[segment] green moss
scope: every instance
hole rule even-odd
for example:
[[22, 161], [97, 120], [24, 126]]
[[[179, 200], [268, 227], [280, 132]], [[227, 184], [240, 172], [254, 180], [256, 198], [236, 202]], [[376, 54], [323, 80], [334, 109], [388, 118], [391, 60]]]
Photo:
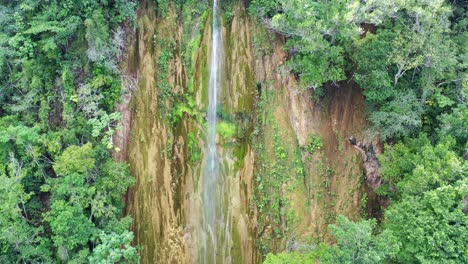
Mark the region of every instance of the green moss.
[[166, 120], [171, 120], [171, 113], [169, 105], [174, 99], [174, 95], [172, 91], [172, 86], [169, 80], [169, 65], [173, 58], [173, 54], [175, 50], [176, 45], [175, 41], [172, 36], [168, 35], [156, 34], [153, 37], [154, 48], [158, 51], [157, 56], [157, 73], [156, 82], [158, 90], [158, 104], [161, 110], [160, 113], [162, 117], [166, 117], [165, 121]]
[[230, 122], [222, 121], [218, 123], [216, 128], [217, 132], [222, 138], [226, 140], [228, 139], [232, 139], [236, 133], [236, 125]]
[[[188, 92], [193, 93], [194, 91], [194, 76], [197, 76], [194, 73], [194, 67], [196, 71], [197, 63], [197, 52], [199, 49], [202, 41], [206, 23], [208, 18], [209, 13], [206, 8], [206, 4], [202, 4], [197, 1], [191, 1], [184, 5], [183, 16], [184, 16], [183, 23], [183, 31], [184, 33], [182, 43], [182, 52], [183, 64], [185, 67], [187, 72], [187, 76], [189, 76], [189, 82], [187, 86]], [[197, 32], [194, 36], [193, 32]]]
[[190, 159], [192, 162], [196, 162], [200, 160], [201, 160], [202, 152], [202, 151], [199, 145], [198, 144], [198, 140], [193, 132], [191, 132], [187, 134], [187, 136], [188, 144], [187, 142], [188, 151], [190, 154]]
[[171, 117], [172, 119], [172, 124], [174, 125], [179, 121], [183, 119], [184, 115], [187, 116], [191, 117], [198, 121], [201, 121], [202, 117], [200, 112], [198, 109], [195, 101], [194, 98], [187, 93], [183, 98], [174, 103], [174, 105]]
[[201, 65], [201, 75], [199, 75], [199, 78], [201, 78], [202, 92], [202, 104], [207, 106], [208, 104], [208, 95], [209, 81], [209, 77], [208, 60], [207, 62], [208, 54], [208, 48], [206, 44], [207, 43], [203, 43], [201, 49], [200, 56], [198, 60]]
[[248, 142], [244, 142], [246, 143], [242, 143], [238, 144], [234, 150], [234, 155], [236, 159], [235, 165], [235, 169], [237, 170], [243, 167], [244, 163], [244, 158], [247, 152], [248, 148]]
[[244, 263], [243, 258], [242, 251], [241, 249], [243, 245], [240, 243], [242, 243], [240, 234], [236, 226], [234, 226], [232, 234], [232, 243], [233, 241], [231, 255], [234, 260], [236, 260], [235, 263]]

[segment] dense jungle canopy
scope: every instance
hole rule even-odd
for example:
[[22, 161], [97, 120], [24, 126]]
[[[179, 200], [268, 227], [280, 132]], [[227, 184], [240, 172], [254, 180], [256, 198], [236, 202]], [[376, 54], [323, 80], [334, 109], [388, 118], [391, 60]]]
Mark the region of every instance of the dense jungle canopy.
[[[327, 105], [334, 90], [341, 91], [354, 83], [364, 99], [365, 128], [357, 143], [344, 133], [338, 143], [364, 156], [353, 161], [364, 169], [355, 178], [360, 182], [358, 203], [364, 208], [351, 216], [339, 212], [327, 218], [329, 238], [324, 233], [300, 239], [287, 232], [296, 224], [301, 227], [300, 211], [287, 210], [293, 198], [282, 194], [290, 187], [288, 178], [306, 175], [304, 163], [316, 164], [328, 141], [317, 135], [305, 136], [305, 143], [290, 152], [287, 139], [281, 138], [281, 123], [276, 123], [275, 103], [268, 96], [268, 85], [255, 80], [260, 70], [242, 76], [246, 83], [252, 83], [252, 109], [235, 115], [226, 110], [218, 110], [217, 139], [221, 149], [234, 145], [234, 157], [245, 155], [252, 147], [255, 158], [252, 181], [245, 185], [252, 194], [245, 205], [255, 226], [251, 234], [255, 243], [255, 258], [232, 258], [232, 263], [244, 262], [283, 263], [328, 263], [468, 263], [468, 110], [467, 106], [468, 84], [468, 5], [464, 0], [219, 0], [223, 36], [231, 36], [223, 43], [227, 59], [240, 49], [253, 50], [254, 58], [276, 58], [274, 54], [285, 53], [285, 63], [273, 67], [279, 77], [292, 76], [297, 93], [310, 93], [307, 104]], [[116, 135], [125, 121], [119, 105], [125, 96], [137, 94], [148, 78], [139, 73], [133, 76], [126, 71], [130, 56], [144, 58], [137, 52], [129, 52], [129, 47], [151, 23], [142, 18], [147, 9], [154, 9], [155, 33], [151, 36], [152, 46], [144, 48], [154, 53], [156, 99], [158, 112], [168, 138], [165, 149], [160, 151], [166, 161], [176, 163], [179, 146], [183, 144], [185, 159], [177, 170], [165, 169], [171, 176], [171, 186], [181, 186], [186, 181], [179, 169], [202, 164], [204, 155], [202, 133], [187, 129], [187, 120], [200, 124], [198, 131], [204, 130], [207, 107], [195, 92], [207, 85], [207, 66], [199, 61], [207, 61], [212, 2], [207, 0], [22, 0], [18, 1], [0, 0], [0, 263], [148, 263], [141, 255], [154, 250], [135, 239], [135, 211], [126, 210], [140, 181], [128, 157], [121, 159], [115, 158], [123, 150]], [[368, 166], [375, 166], [379, 184], [366, 186]], [[248, 35], [249, 48], [235, 46], [236, 30]], [[324, 165], [320, 172], [323, 177], [340, 177], [338, 172]], [[146, 137], [134, 132], [128, 142], [149, 142]], [[233, 165], [236, 169], [248, 166], [246, 158], [239, 159]], [[128, 104], [139, 116], [138, 99]], [[155, 253], [153, 262], [170, 263], [159, 255]], [[333, 193], [325, 191], [321, 195], [333, 200]], [[135, 59], [132, 64], [143, 65], [148, 61]], [[238, 72], [233, 65], [226, 79]], [[323, 181], [324, 190], [336, 183]], [[235, 233], [231, 238], [235, 249], [238, 242]], [[170, 198], [177, 207], [182, 198]], [[245, 21], [246, 34], [238, 21]], [[188, 211], [178, 219], [190, 218]], [[244, 89], [241, 84], [229, 89]], [[148, 125], [147, 131], [159, 129]], [[187, 263], [197, 262], [188, 256]]]

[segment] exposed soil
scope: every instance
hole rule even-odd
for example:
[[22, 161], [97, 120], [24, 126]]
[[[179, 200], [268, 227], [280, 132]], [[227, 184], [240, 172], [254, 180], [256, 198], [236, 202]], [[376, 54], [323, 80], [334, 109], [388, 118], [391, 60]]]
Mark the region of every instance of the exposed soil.
[[[336, 86], [327, 85], [325, 98], [318, 103], [312, 99], [312, 90], [298, 90], [295, 75], [281, 72], [281, 67], [287, 58], [287, 54], [283, 49], [284, 41], [280, 38], [273, 36], [273, 48], [270, 54], [257, 55], [255, 72], [257, 81], [263, 93], [270, 88], [277, 98], [272, 109], [282, 135], [282, 141], [292, 152], [295, 148], [302, 153], [302, 161], [304, 165], [306, 177], [302, 187], [297, 187], [289, 196], [293, 210], [299, 215], [298, 223], [291, 227], [294, 231], [286, 237], [280, 239], [281, 243], [273, 243], [273, 251], [284, 250], [291, 241], [307, 244], [311, 237], [313, 241], [331, 241], [327, 226], [335, 221], [335, 217], [339, 214], [343, 214], [354, 220], [360, 218], [362, 207], [361, 199], [364, 189], [361, 185], [363, 172], [361, 164], [361, 157], [359, 151], [352, 147], [347, 138], [352, 135], [361, 136], [366, 124], [364, 109], [364, 101], [361, 90], [354, 82], [341, 82]], [[311, 135], [318, 137], [323, 141], [323, 148], [311, 154], [304, 150]], [[266, 144], [272, 135], [266, 126], [264, 135]], [[266, 232], [260, 239], [270, 237]]]
[[[362, 208], [363, 176], [360, 153], [346, 140], [352, 135], [360, 137], [366, 125], [362, 93], [354, 82], [343, 82], [336, 86], [327, 86], [325, 99], [318, 103], [314, 102], [311, 91], [297, 90], [296, 78], [281, 69], [287, 57], [282, 38], [269, 34], [267, 40], [272, 49], [258, 54], [252, 37], [265, 29], [248, 17], [242, 3], [235, 6], [230, 27], [223, 27], [225, 54], [221, 102], [225, 116], [244, 132], [241, 138], [219, 140], [220, 166], [224, 178], [226, 219], [232, 263], [258, 263], [262, 260], [257, 247], [261, 239], [271, 239], [274, 251], [284, 251], [293, 240], [304, 244], [321, 240], [332, 242], [327, 227], [339, 213], [356, 220], [360, 217]], [[186, 115], [173, 127], [161, 118], [162, 106], [158, 104], [157, 67], [158, 50], [154, 48], [153, 34], [174, 34], [177, 45], [173, 60], [169, 66], [169, 81], [175, 93], [186, 92], [188, 81], [187, 71], [181, 63], [181, 25], [176, 23], [174, 9], [168, 13], [169, 19], [156, 19], [154, 1], [147, 1], [141, 4], [138, 14], [138, 27], [132, 44], [128, 50], [127, 71], [133, 76], [138, 76], [138, 90], [133, 93], [133, 98], [125, 97], [118, 109], [122, 114], [121, 122], [123, 129], [114, 136], [114, 144], [121, 150], [113, 154], [117, 161], [127, 160], [137, 183], [127, 196], [127, 211], [135, 219], [132, 228], [135, 234], [135, 243], [144, 247], [141, 253], [143, 263], [198, 263], [197, 256], [201, 237], [197, 229], [201, 220], [201, 186], [200, 182], [204, 156], [204, 124], [193, 117]], [[272, 192], [281, 192], [290, 201], [289, 205], [296, 213], [298, 218], [293, 225], [283, 216], [281, 226], [288, 229], [287, 236], [280, 238], [271, 238], [271, 226], [264, 229], [262, 234], [256, 234], [258, 221], [263, 216], [256, 210], [252, 195], [257, 187], [255, 182], [257, 159], [251, 143], [256, 99], [263, 92], [271, 93], [274, 98], [268, 107], [275, 121], [280, 139], [288, 156], [286, 164], [294, 166], [296, 152], [305, 171], [303, 178], [289, 181]], [[207, 106], [207, 68], [210, 45], [210, 22], [206, 21], [199, 45], [195, 52], [195, 61], [193, 67], [193, 81], [194, 99], [201, 112]], [[188, 134], [192, 134], [201, 151], [201, 159], [193, 161], [189, 151]], [[320, 137], [324, 147], [310, 154], [305, 149], [311, 135]], [[263, 134], [268, 146], [266, 156], [274, 156], [272, 137], [275, 132], [272, 126], [267, 126]]]

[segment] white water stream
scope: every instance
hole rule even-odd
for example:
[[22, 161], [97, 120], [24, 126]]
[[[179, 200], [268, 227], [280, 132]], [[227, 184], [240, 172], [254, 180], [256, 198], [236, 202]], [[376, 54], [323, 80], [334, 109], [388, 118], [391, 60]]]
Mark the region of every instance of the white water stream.
[[213, 5], [212, 35], [211, 40], [212, 42], [209, 67], [210, 71], [209, 76], [208, 101], [206, 143], [207, 148], [206, 153], [205, 165], [203, 171], [203, 183], [202, 206], [203, 210], [202, 231], [202, 239], [200, 263], [215, 263], [219, 262], [226, 263], [231, 263], [229, 244], [229, 230], [224, 218], [223, 207], [224, 196], [223, 179], [219, 169], [219, 160], [216, 142], [217, 109], [218, 105], [218, 94], [220, 87], [220, 69], [223, 50], [222, 41], [220, 32], [219, 11], [218, 0], [214, 0]]

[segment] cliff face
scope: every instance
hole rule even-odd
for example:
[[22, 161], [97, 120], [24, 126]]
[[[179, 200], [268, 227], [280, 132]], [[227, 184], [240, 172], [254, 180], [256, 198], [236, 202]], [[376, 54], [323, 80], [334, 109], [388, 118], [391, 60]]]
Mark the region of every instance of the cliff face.
[[[207, 100], [208, 67], [211, 33], [210, 12], [188, 23], [177, 18], [175, 8], [171, 7], [164, 19], [156, 16], [154, 5], [150, 2], [141, 5], [138, 16], [138, 28], [128, 52], [128, 71], [138, 76], [138, 87], [130, 103], [131, 121], [123, 124], [124, 132], [128, 126], [131, 131], [126, 146], [118, 146], [124, 149], [137, 183], [127, 196], [127, 212], [134, 217], [133, 229], [136, 235], [136, 244], [143, 246], [141, 254], [144, 263], [152, 263], [157, 260], [169, 263], [197, 263], [199, 247], [203, 239], [199, 229], [201, 218], [201, 174], [205, 156], [204, 143], [205, 134], [204, 119]], [[244, 25], [245, 14], [242, 10], [243, 18], [234, 17], [231, 28], [222, 27], [225, 46], [234, 47], [224, 54], [223, 64], [221, 104], [223, 109], [222, 120], [245, 132], [242, 136], [234, 135], [226, 138], [218, 136], [221, 170], [224, 179], [226, 227], [223, 236], [227, 242], [219, 249], [226, 252], [223, 262], [229, 259], [236, 263], [253, 263], [257, 259], [249, 203], [251, 199], [253, 168], [253, 152], [248, 138], [253, 126], [248, 121], [254, 106], [255, 83], [252, 78], [253, 70], [252, 60], [249, 56], [250, 38]], [[165, 70], [161, 56], [167, 56], [165, 45], [174, 45]], [[171, 86], [172, 100], [162, 99], [163, 85]], [[193, 46], [188, 63], [183, 63], [188, 44]], [[188, 108], [179, 114], [176, 110], [182, 106]], [[190, 37], [183, 36], [187, 30]]]
[[165, 30], [176, 33], [177, 29], [171, 24], [158, 21], [152, 4], [146, 2], [140, 9], [138, 15], [138, 25], [133, 42], [129, 49], [128, 57], [129, 71], [133, 72], [138, 78], [138, 89], [134, 92], [130, 107], [132, 117], [130, 125], [131, 129], [127, 150], [127, 158], [130, 164], [132, 173], [136, 179], [136, 185], [129, 193], [127, 199], [127, 210], [134, 217], [133, 228], [136, 238], [136, 243], [145, 247], [141, 254], [143, 263], [151, 263], [157, 259], [164, 259], [170, 262], [182, 263], [187, 261], [183, 239], [183, 218], [181, 209], [177, 202], [177, 184], [176, 177], [172, 177], [171, 158], [170, 151], [172, 147], [170, 143], [174, 137], [170, 131], [170, 127], [164, 121], [161, 114], [161, 103], [158, 99], [158, 88], [156, 83], [158, 71], [157, 59], [161, 52], [154, 48], [153, 37], [156, 32]]
[[[283, 69], [287, 54], [283, 50], [283, 40], [269, 32], [248, 16], [242, 2], [232, 6], [233, 17], [224, 16], [222, 30], [224, 45], [219, 116], [219, 123], [235, 132], [229, 133], [220, 130], [217, 138], [221, 172], [223, 180], [225, 227], [222, 234], [217, 234], [226, 242], [219, 245], [219, 262], [246, 263], [259, 263], [264, 252], [291, 249], [323, 239], [328, 240], [326, 225], [332, 223], [336, 214], [344, 214], [353, 218], [359, 215], [361, 208], [361, 170], [359, 153], [345, 140], [351, 135], [359, 136], [364, 127], [363, 102], [359, 88], [351, 83], [344, 83], [339, 87], [328, 87], [325, 99], [319, 103], [313, 102], [311, 91], [298, 91], [294, 76]], [[120, 106], [125, 117], [122, 121], [123, 129], [115, 141], [122, 151], [115, 158], [128, 160], [137, 183], [127, 195], [127, 211], [134, 219], [135, 243], [143, 247], [141, 254], [143, 263], [197, 263], [203, 236], [199, 229], [203, 209], [201, 175], [204, 164], [205, 114], [207, 102], [209, 52], [211, 47], [211, 13], [209, 9], [197, 16], [186, 15], [186, 11], [170, 6], [163, 18], [155, 13], [154, 1], [149, 0], [140, 4], [138, 15], [138, 27], [129, 46], [125, 71], [139, 81], [131, 99], [126, 101]]]
[[320, 99], [313, 99], [313, 90], [299, 90], [296, 77], [285, 70], [287, 55], [283, 48], [284, 44], [282, 38], [268, 33], [261, 25], [255, 26], [255, 71], [257, 85], [261, 94], [257, 104], [256, 130], [259, 134], [253, 139], [256, 146], [256, 164], [254, 173], [257, 183], [255, 188], [257, 208], [257, 242], [262, 253], [296, 249], [309, 246], [320, 241], [330, 242], [330, 235], [327, 229], [328, 224], [334, 223], [335, 216], [343, 214], [353, 219], [357, 219], [365, 208], [365, 196], [363, 196], [361, 159], [358, 153], [347, 140], [350, 135], [361, 136], [365, 126], [364, 101], [360, 90], [354, 82], [344, 82], [336, 86], [326, 86], [325, 97]]

